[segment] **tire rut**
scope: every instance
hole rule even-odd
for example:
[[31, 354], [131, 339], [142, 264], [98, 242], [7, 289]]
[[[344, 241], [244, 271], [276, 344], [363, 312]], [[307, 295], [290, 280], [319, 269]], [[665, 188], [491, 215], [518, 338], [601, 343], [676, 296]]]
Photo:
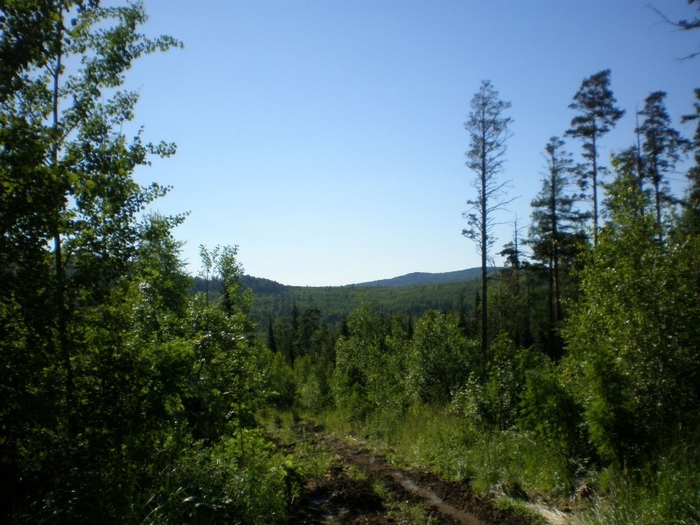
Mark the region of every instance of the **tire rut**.
[[[315, 447], [323, 447], [333, 451], [337, 460], [323, 477], [307, 481], [305, 496], [293, 523], [314, 524], [407, 524], [415, 522], [400, 512], [396, 512], [397, 505], [423, 506], [429, 514], [431, 523], [471, 525], [523, 525], [531, 523], [528, 518], [496, 509], [489, 498], [482, 499], [475, 495], [467, 482], [448, 482], [431, 473], [416, 471], [406, 471], [392, 466], [382, 457], [357, 444], [340, 441], [324, 432], [322, 427], [308, 424], [299, 424], [296, 430], [305, 441]], [[375, 489], [378, 482], [385, 489], [380, 497]]]

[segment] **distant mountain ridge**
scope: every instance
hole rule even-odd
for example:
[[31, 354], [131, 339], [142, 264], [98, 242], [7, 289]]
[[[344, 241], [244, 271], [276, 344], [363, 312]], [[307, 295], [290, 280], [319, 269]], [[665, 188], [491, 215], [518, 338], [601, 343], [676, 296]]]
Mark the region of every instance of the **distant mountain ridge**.
[[[481, 268], [476, 267], [467, 269], [440, 273], [415, 272], [391, 278], [359, 283], [336, 286], [299, 286], [287, 285], [264, 278], [247, 275], [243, 275], [243, 283], [246, 288], [252, 289], [254, 293], [277, 294], [296, 288], [369, 288], [415, 286], [450, 284], [467, 282], [480, 279]], [[493, 267], [488, 269], [489, 277], [501, 269]]]
[[[416, 272], [388, 279], [338, 286], [295, 286], [285, 285], [268, 279], [244, 275], [242, 279], [243, 287], [252, 290], [253, 298], [250, 314], [259, 331], [265, 330], [271, 320], [291, 316], [293, 312], [302, 313], [309, 309], [318, 310], [321, 321], [330, 325], [338, 325], [355, 309], [364, 303], [370, 303], [377, 311], [393, 314], [405, 314], [417, 320], [427, 310], [462, 312], [470, 312], [473, 308], [474, 300], [480, 289], [480, 267], [463, 270], [439, 273]], [[207, 290], [207, 283], [200, 278], [196, 278], [192, 292]], [[208, 290], [220, 294], [221, 282], [209, 282]], [[489, 268], [489, 274], [494, 275], [500, 268]]]
[[[424, 285], [450, 284], [475, 280], [481, 277], [481, 267], [469, 268], [469, 269], [438, 273], [415, 272], [392, 278], [373, 281], [355, 284], [348, 286], [365, 287], [396, 287], [401, 286]], [[500, 270], [494, 267], [487, 270], [488, 276]]]

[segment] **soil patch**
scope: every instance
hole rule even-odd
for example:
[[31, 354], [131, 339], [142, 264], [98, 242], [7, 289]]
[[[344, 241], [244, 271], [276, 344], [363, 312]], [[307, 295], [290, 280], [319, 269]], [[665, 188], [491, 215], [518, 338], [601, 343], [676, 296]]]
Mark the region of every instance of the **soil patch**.
[[[301, 424], [297, 430], [305, 442], [331, 450], [337, 455], [337, 461], [323, 477], [308, 481], [304, 497], [293, 522], [308, 524], [389, 524], [414, 523], [410, 519], [390, 509], [396, 509], [398, 502], [404, 505], [422, 505], [428, 512], [433, 522], [442, 524], [483, 525], [501, 524], [506, 525], [531, 525], [528, 518], [497, 509], [489, 498], [476, 497], [467, 482], [449, 482], [427, 472], [401, 470], [392, 466], [382, 457], [357, 444], [338, 440], [324, 432], [322, 427], [308, 424]], [[382, 487], [381, 496], [376, 491], [377, 484]]]

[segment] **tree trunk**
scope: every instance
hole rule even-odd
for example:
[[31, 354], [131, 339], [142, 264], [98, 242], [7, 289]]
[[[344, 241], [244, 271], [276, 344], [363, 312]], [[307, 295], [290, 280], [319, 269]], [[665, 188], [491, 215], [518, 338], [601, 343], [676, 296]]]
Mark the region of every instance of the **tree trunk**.
[[487, 299], [487, 263], [488, 259], [487, 254], [488, 243], [487, 204], [487, 171], [486, 162], [485, 139], [482, 142], [482, 156], [481, 187], [482, 193], [481, 198], [482, 202], [481, 207], [481, 286], [482, 293], [481, 308], [481, 348], [484, 365], [488, 362], [488, 328], [487, 324], [488, 320]]
[[593, 214], [593, 233], [594, 247], [597, 247], [598, 237], [598, 196], [597, 189], [598, 191], [597, 162], [597, 155], [595, 130], [592, 137], [592, 182]]

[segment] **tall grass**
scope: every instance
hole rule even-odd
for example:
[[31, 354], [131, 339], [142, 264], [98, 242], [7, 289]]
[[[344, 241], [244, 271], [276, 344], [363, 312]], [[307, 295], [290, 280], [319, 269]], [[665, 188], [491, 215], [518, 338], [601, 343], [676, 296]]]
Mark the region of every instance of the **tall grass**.
[[[353, 428], [354, 432], [381, 444], [393, 461], [401, 466], [427, 469], [451, 480], [470, 480], [476, 492], [485, 492], [496, 486], [514, 495], [525, 493], [565, 496], [573, 489], [573, 477], [569, 471], [566, 458], [558, 451], [544, 442], [534, 439], [530, 433], [518, 431], [483, 431], [462, 416], [452, 413], [446, 408], [427, 405], [414, 405], [405, 414], [375, 413], [362, 424], [356, 423]], [[347, 432], [347, 421], [329, 413], [324, 419], [325, 424], [336, 431]]]
[[584, 523], [591, 525], [609, 525], [636, 524], [641, 525], [666, 524], [700, 525], [700, 453], [697, 437], [692, 444], [674, 446], [669, 452], [636, 471], [627, 473], [612, 469], [606, 469], [599, 474], [599, 496], [595, 506], [582, 517]]
[[[351, 434], [366, 440], [367, 444], [384, 453], [399, 467], [427, 469], [451, 480], [469, 480], [475, 492], [483, 494], [493, 490], [516, 498], [541, 496], [550, 501], [571, 502], [577, 498], [574, 491], [577, 480], [568, 460], [558, 448], [535, 438], [533, 433], [519, 430], [500, 431], [485, 430], [462, 415], [452, 413], [445, 407], [415, 405], [403, 414], [374, 412], [365, 421], [349, 420], [342, 411], [328, 411], [319, 417], [328, 430], [342, 434]], [[650, 525], [655, 524], [700, 525], [700, 437], [685, 439], [678, 437], [679, 444], [644, 466], [633, 471], [610, 468], [587, 474], [585, 481], [594, 490], [591, 504], [577, 506], [576, 522], [586, 525]]]

